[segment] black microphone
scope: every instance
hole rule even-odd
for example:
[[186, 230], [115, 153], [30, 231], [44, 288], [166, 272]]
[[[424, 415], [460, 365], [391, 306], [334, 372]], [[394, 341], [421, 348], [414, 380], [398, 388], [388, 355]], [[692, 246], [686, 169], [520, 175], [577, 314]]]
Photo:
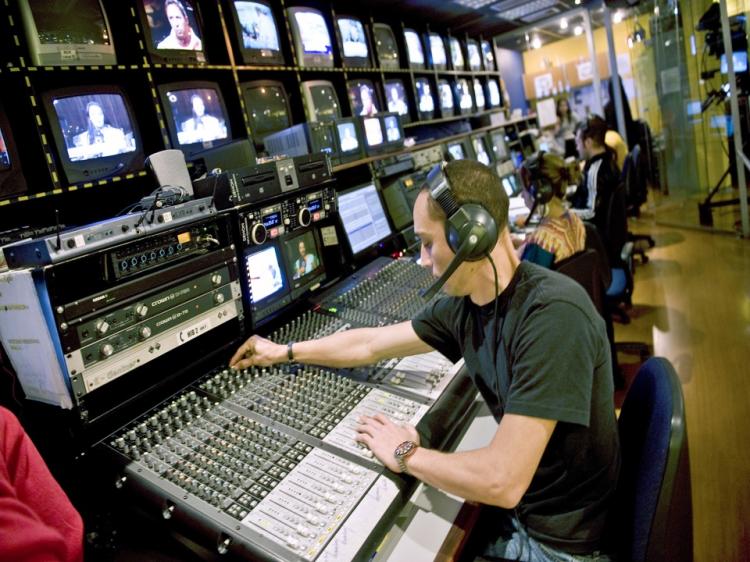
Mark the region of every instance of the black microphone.
[[433, 298], [459, 266], [472, 252], [479, 241], [479, 237], [472, 226], [472, 230], [465, 240], [459, 248], [456, 254], [449, 264], [445, 272], [429, 287], [418, 292], [422, 298], [428, 301]]

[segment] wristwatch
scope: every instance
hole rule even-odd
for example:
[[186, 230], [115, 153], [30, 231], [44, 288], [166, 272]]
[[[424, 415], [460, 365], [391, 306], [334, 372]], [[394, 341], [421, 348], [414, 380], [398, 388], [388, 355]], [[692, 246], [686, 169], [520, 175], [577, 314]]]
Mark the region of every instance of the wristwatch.
[[397, 446], [394, 452], [394, 456], [402, 473], [408, 473], [408, 472], [405, 460], [414, 453], [418, 447], [417, 443], [407, 440]]

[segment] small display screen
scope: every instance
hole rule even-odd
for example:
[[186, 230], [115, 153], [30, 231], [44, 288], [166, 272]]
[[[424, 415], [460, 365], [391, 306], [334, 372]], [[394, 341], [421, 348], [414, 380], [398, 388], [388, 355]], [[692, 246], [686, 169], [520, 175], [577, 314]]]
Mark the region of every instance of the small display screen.
[[4, 171], [10, 168], [11, 166], [10, 156], [6, 144], [5, 139], [3, 135], [3, 131], [0, 129], [0, 171]]
[[111, 45], [111, 40], [104, 15], [99, 0], [70, 0], [65, 2], [29, 2], [38, 34], [39, 42], [45, 44]]
[[332, 87], [328, 86], [316, 86], [311, 88], [311, 93], [313, 104], [313, 110], [317, 120], [331, 120], [340, 116], [340, 110], [338, 106], [338, 99]]
[[463, 78], [458, 80], [456, 86], [458, 96], [459, 103], [459, 107], [463, 110], [471, 110], [473, 106], [473, 102], [469, 88], [468, 82]]
[[[733, 64], [735, 73], [747, 72], [748, 68], [748, 53], [743, 51], [743, 52], [732, 52]], [[728, 73], [728, 66], [726, 52], [720, 56], [720, 71], [723, 75]]]
[[506, 146], [503, 132], [491, 132], [492, 145], [492, 149], [495, 155], [495, 159], [499, 161], [504, 160], [507, 156], [507, 150]]
[[513, 197], [519, 192], [519, 188], [517, 178], [515, 175], [510, 175], [502, 178], [501, 182], [506, 193], [509, 197]]
[[416, 80], [416, 86], [418, 98], [418, 107], [420, 112], [426, 113], [434, 111], [434, 100], [432, 94], [430, 85], [427, 79], [422, 78]]
[[382, 144], [384, 139], [381, 122], [377, 117], [363, 119], [363, 123], [367, 145], [370, 147], [378, 146]]
[[117, 94], [91, 94], [57, 98], [52, 101], [57, 118], [57, 125], [60, 129], [65, 140], [67, 155], [71, 162], [88, 160], [120, 154], [135, 152], [137, 148], [132, 125], [123, 97]]
[[254, 137], [261, 139], [269, 134], [289, 127], [291, 123], [287, 110], [287, 104], [286, 95], [282, 88], [277, 86], [262, 86], [245, 89], [245, 98], [246, 106], [249, 111], [249, 118], [252, 132]]
[[255, 49], [276, 51], [280, 50], [276, 24], [271, 8], [263, 3], [235, 0], [234, 5], [241, 28], [242, 41], [244, 49]]
[[449, 40], [452, 64], [455, 70], [463, 69], [464, 65], [464, 59], [463, 54], [459, 40], [453, 36]]
[[385, 82], [385, 87], [388, 111], [398, 113], [401, 115], [408, 116], [409, 112], [406, 94], [402, 80], [392, 80]]
[[481, 43], [481, 47], [482, 53], [485, 63], [485, 70], [494, 70], [494, 54], [491, 45], [489, 41], [483, 40]]
[[345, 153], [355, 151], [359, 149], [359, 140], [357, 137], [355, 124], [348, 122], [336, 124], [340, 150]]
[[414, 30], [406, 30], [404, 34], [408, 50], [409, 62], [415, 64], [424, 64], [424, 55], [422, 45], [418, 35]]
[[375, 46], [380, 62], [387, 61], [397, 61], [399, 57], [398, 50], [395, 38], [391, 29], [384, 25], [375, 25], [373, 29], [375, 41]]
[[195, 88], [167, 92], [167, 98], [170, 104], [171, 113], [177, 132], [177, 140], [179, 145], [187, 145], [225, 139], [229, 137], [226, 122], [218, 92], [210, 88]]
[[496, 107], [500, 106], [501, 102], [501, 98], [499, 86], [496, 80], [490, 79], [488, 82], [489, 99], [489, 103], [491, 107]]
[[332, 53], [332, 47], [329, 32], [324, 18], [320, 13], [313, 11], [297, 11], [294, 15], [299, 33], [304, 52], [310, 54], [328, 54]]
[[267, 230], [281, 225], [281, 214], [278, 210], [277, 212], [270, 213], [262, 217], [262, 222], [264, 226]]
[[245, 256], [245, 265], [247, 278], [249, 282], [252, 303], [255, 304], [273, 295], [283, 291], [285, 286], [280, 264], [279, 253], [277, 247], [272, 245]]
[[454, 103], [453, 94], [450, 86], [447, 81], [440, 81], [438, 84], [440, 99], [441, 108], [445, 110], [452, 110], [454, 107]]
[[474, 90], [474, 94], [476, 105], [479, 110], [484, 109], [485, 103], [484, 91], [481, 83], [478, 79], [474, 79], [473, 84]]
[[485, 143], [483, 139], [479, 137], [472, 139], [472, 146], [473, 146], [477, 161], [478, 161], [485, 165], [489, 166], [490, 162], [490, 158], [486, 148]]
[[357, 57], [366, 58], [369, 54], [365, 31], [363, 25], [359, 20], [348, 18], [338, 18], [338, 25], [343, 47], [343, 57]]
[[463, 146], [459, 143], [455, 143], [457, 144], [452, 144], [448, 145], [448, 150], [454, 160], [461, 160], [466, 158]]
[[296, 237], [286, 239], [283, 244], [286, 258], [287, 268], [290, 274], [293, 286], [300, 286], [294, 281], [301, 280], [310, 275], [317, 272], [321, 269], [321, 263], [314, 236], [312, 231], [308, 231]]
[[390, 236], [391, 230], [381, 201], [374, 184], [367, 185], [341, 193], [337, 196], [339, 212], [353, 255], [364, 250]]
[[172, 50], [203, 51], [201, 36], [201, 32], [196, 17], [193, 0], [168, 0], [164, 2], [152, 0], [143, 0], [143, 5], [147, 20], [150, 29], [153, 47], [160, 50]]
[[321, 199], [314, 199], [309, 201], [308, 202], [307, 207], [310, 212], [313, 213], [321, 210], [322, 206], [322, 202]]
[[401, 140], [401, 133], [399, 128], [398, 119], [396, 116], [387, 116], [384, 118], [386, 133], [386, 138], [388, 142], [396, 142]]
[[481, 58], [478, 45], [474, 42], [467, 42], [467, 49], [470, 69], [477, 70], [481, 68]]
[[444, 43], [441, 37], [436, 34], [429, 34], [429, 42], [432, 61], [433, 65], [446, 65], [446, 55]]
[[359, 80], [355, 81], [351, 81], [348, 86], [348, 93], [351, 104], [353, 115], [370, 116], [377, 114], [379, 110], [375, 90], [373, 84], [368, 80]]

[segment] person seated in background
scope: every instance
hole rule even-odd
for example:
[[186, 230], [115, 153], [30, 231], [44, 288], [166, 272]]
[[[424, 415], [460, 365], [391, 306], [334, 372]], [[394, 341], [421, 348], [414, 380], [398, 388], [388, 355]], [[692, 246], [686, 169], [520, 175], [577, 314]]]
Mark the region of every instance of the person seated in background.
[[585, 249], [585, 229], [582, 221], [576, 214], [568, 210], [564, 200], [566, 190], [569, 185], [577, 183], [579, 173], [575, 163], [568, 166], [560, 156], [541, 151], [525, 161], [522, 171], [526, 193], [529, 199], [536, 202], [536, 206], [542, 205], [541, 219], [536, 229], [526, 237], [525, 243], [518, 249], [520, 258], [547, 267]]
[[621, 135], [615, 129], [607, 129], [605, 136], [605, 145], [615, 152], [617, 166], [622, 172], [628, 152], [628, 147]]
[[41, 456], [15, 416], [7, 409], [0, 407], [0, 560], [18, 562], [77, 562], [83, 560], [83, 523], [81, 517], [49, 471]]
[[564, 143], [565, 139], [575, 135], [576, 128], [580, 122], [580, 118], [576, 114], [571, 108], [568, 99], [564, 97], [557, 99], [556, 110], [558, 121], [555, 135], [560, 143]]

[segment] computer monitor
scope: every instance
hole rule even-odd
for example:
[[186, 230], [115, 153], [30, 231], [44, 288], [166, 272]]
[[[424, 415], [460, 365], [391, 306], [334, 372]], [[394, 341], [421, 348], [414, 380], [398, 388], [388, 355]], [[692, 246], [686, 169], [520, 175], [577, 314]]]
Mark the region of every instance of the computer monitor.
[[394, 79], [390, 80], [386, 80], [384, 84], [387, 111], [394, 112], [399, 114], [403, 123], [410, 122], [409, 102], [402, 79]]
[[478, 111], [483, 111], [485, 108], [485, 101], [484, 90], [481, 82], [478, 78], [474, 78], [473, 83], [474, 97], [476, 109]]
[[347, 16], [338, 16], [336, 19], [337, 24], [342, 65], [346, 67], [367, 67], [371, 66], [369, 49], [365, 27], [359, 19]]
[[117, 175], [122, 175], [142, 168], [144, 157], [143, 147], [133, 109], [123, 90], [116, 86], [79, 86], [47, 91], [42, 96], [59, 160], [69, 184], [98, 180]]
[[204, 36], [197, 0], [168, 0], [164, 2], [151, 0], [137, 0], [138, 10], [146, 38], [145, 45], [151, 62], [156, 63], [185, 64], [199, 64], [206, 63]]
[[291, 125], [291, 113], [288, 98], [283, 84], [277, 81], [264, 80], [240, 83], [240, 87], [248, 116], [252, 135], [256, 145], [260, 146], [263, 138], [272, 133], [286, 128]]
[[0, 104], [0, 199], [13, 195], [26, 192], [27, 186], [21, 166], [18, 152], [4, 108]]
[[337, 155], [336, 160], [332, 159], [332, 164], [337, 165], [361, 159], [364, 153], [363, 141], [359, 126], [359, 119], [354, 117], [348, 117], [335, 120], [334, 125], [334, 133], [336, 141], [336, 149]]
[[325, 277], [325, 270], [322, 258], [321, 246], [318, 241], [316, 229], [311, 228], [302, 232], [295, 231], [281, 240], [287, 273], [287, 280], [291, 288], [291, 296], [293, 300], [298, 298], [303, 294], [313, 288], [314, 285], [319, 285], [321, 280]]
[[454, 85], [455, 90], [454, 96], [458, 103], [458, 113], [463, 115], [470, 114], [473, 112], [474, 105], [468, 81], [464, 78], [459, 78]]
[[355, 256], [361, 253], [388, 238], [392, 233], [380, 196], [373, 182], [340, 192], [337, 196], [337, 204], [341, 220], [351, 252]]
[[307, 120], [312, 122], [319, 121], [330, 121], [342, 117], [341, 110], [337, 95], [334, 87], [331, 82], [322, 80], [303, 81], [300, 86], [302, 90], [307, 116]]
[[375, 45], [375, 51], [377, 55], [377, 61], [380, 67], [386, 69], [396, 69], [400, 68], [400, 60], [397, 42], [394, 33], [389, 25], [381, 23], [373, 23], [373, 33]]
[[487, 86], [486, 97], [490, 108], [496, 108], [502, 106], [502, 100], [499, 86], [498, 81], [494, 78], [489, 78], [487, 81]]
[[466, 43], [467, 47], [467, 55], [469, 67], [470, 71], [478, 71], [482, 70], [482, 60], [480, 52], [480, 47], [476, 40], [472, 39], [467, 39]]
[[447, 61], [445, 48], [445, 44], [442, 37], [438, 34], [433, 32], [427, 33], [427, 44], [429, 48], [428, 51], [430, 55], [430, 63], [433, 69], [438, 70], [445, 70], [447, 67]]
[[494, 53], [491, 42], [487, 40], [482, 40], [480, 44], [483, 59], [484, 67], [485, 71], [492, 71], [496, 70], [495, 60]]
[[377, 114], [381, 108], [376, 89], [372, 81], [368, 79], [356, 79], [346, 82], [351, 111], [353, 116], [371, 116]]
[[494, 161], [501, 162], [508, 159], [508, 152], [505, 140], [505, 134], [503, 129], [497, 129], [499, 130], [490, 131], [488, 134], [491, 149], [494, 156]]
[[459, 38], [453, 37], [449, 37], [448, 41], [451, 60], [451, 66], [453, 70], [465, 70], [465, 64], [463, 52]]
[[417, 107], [419, 116], [421, 120], [428, 120], [434, 117], [435, 104], [431, 86], [429, 80], [423, 77], [415, 79], [415, 83], [417, 95]]
[[412, 29], [404, 29], [404, 37], [407, 48], [409, 67], [413, 69], [425, 69], [425, 58], [421, 40], [418, 33]]
[[159, 85], [158, 87], [173, 147], [182, 149], [187, 159], [204, 150], [227, 143], [232, 139], [226, 107], [218, 83], [193, 81], [191, 82], [181, 82]]
[[230, 5], [237, 43], [243, 63], [247, 65], [285, 65], [285, 60], [281, 48], [279, 32], [271, 3], [267, 0], [255, 0], [251, 1], [239, 0], [233, 0]]
[[100, 0], [74, 0], [63, 2], [43, 2], [32, 0], [19, 0], [18, 4], [29, 49], [32, 63], [39, 66], [54, 66], [105, 65], [116, 64], [115, 49], [106, 13]]
[[292, 33], [298, 65], [302, 67], [334, 67], [331, 37], [325, 19], [320, 11], [312, 8], [299, 6], [287, 8], [287, 15]]
[[472, 137], [471, 142], [475, 157], [476, 160], [489, 167], [491, 163], [491, 158], [489, 153], [487, 149], [486, 140], [484, 135], [479, 135]]

